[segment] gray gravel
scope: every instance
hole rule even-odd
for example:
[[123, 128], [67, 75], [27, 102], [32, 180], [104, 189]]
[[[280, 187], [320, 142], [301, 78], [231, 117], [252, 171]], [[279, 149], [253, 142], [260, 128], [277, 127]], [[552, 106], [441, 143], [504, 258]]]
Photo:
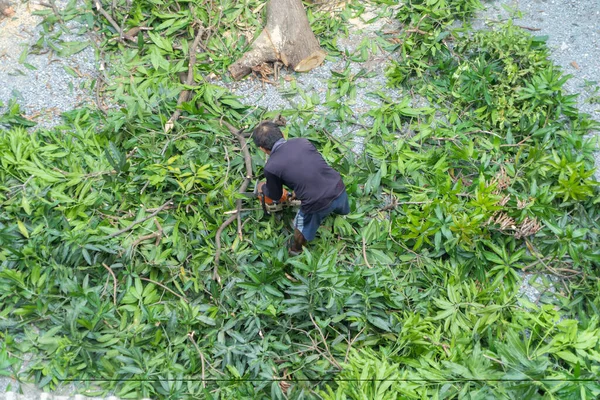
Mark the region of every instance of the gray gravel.
[[[42, 28], [38, 25], [43, 19], [30, 13], [35, 10], [48, 10], [36, 1], [14, 3], [15, 15], [0, 21], [0, 101], [6, 106], [10, 99], [16, 99], [25, 115], [43, 127], [50, 127], [59, 123], [61, 113], [86, 105], [92, 104], [94, 94], [89, 88], [90, 83], [97, 73], [94, 49], [90, 46], [78, 53], [63, 59], [47, 46], [41, 50], [42, 54], [29, 54], [24, 60], [20, 60], [23, 50], [31, 48], [41, 36]], [[64, 25], [72, 32], [61, 35], [61, 41], [89, 41], [89, 37], [77, 35], [80, 25], [72, 20]], [[66, 1], [57, 1], [57, 8], [65, 7]]]

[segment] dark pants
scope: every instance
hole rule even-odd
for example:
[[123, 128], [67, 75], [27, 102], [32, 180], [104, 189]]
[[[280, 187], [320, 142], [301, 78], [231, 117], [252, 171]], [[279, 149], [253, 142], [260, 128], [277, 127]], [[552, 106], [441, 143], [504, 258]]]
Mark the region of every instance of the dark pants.
[[329, 206], [322, 210], [312, 213], [303, 213], [300, 209], [298, 212], [294, 220], [294, 227], [301, 232], [307, 242], [315, 238], [317, 230], [324, 218], [331, 214], [346, 215], [350, 213], [350, 208], [347, 194], [345, 190], [331, 202]]

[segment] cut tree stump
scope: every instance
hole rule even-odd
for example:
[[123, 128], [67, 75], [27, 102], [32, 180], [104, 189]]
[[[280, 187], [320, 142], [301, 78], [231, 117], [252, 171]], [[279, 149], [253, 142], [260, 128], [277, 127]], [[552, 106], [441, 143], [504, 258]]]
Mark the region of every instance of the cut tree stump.
[[279, 61], [289, 68], [297, 72], [306, 72], [321, 64], [326, 56], [310, 27], [306, 13], [301, 0], [269, 0], [266, 7], [266, 26], [247, 52], [238, 60], [228, 68], [234, 79], [238, 80], [249, 74], [253, 68], [267, 62], [275, 62]]

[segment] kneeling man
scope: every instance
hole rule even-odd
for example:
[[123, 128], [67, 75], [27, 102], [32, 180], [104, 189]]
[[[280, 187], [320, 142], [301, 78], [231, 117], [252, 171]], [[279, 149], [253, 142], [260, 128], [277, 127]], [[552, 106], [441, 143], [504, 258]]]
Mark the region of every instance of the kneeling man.
[[302, 251], [302, 247], [306, 242], [314, 239], [317, 230], [323, 219], [331, 213], [345, 215], [350, 212], [348, 198], [343, 181], [339, 173], [328, 165], [316, 148], [305, 138], [284, 139], [278, 125], [269, 121], [263, 121], [255, 129], [253, 133], [254, 143], [269, 156], [264, 169], [266, 184], [259, 188], [266, 196], [272, 199], [281, 199], [284, 185], [293, 190], [295, 198], [301, 200], [301, 207], [294, 220], [294, 239], [289, 251], [291, 255], [297, 255]]

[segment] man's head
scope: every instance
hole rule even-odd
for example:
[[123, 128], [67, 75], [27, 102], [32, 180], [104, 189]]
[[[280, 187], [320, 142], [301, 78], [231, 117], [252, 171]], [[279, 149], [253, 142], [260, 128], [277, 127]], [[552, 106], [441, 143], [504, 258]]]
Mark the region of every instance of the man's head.
[[263, 121], [254, 129], [253, 134], [253, 138], [255, 145], [256, 145], [267, 154], [270, 154], [274, 144], [280, 139], [284, 138], [278, 125], [273, 122], [269, 121]]

